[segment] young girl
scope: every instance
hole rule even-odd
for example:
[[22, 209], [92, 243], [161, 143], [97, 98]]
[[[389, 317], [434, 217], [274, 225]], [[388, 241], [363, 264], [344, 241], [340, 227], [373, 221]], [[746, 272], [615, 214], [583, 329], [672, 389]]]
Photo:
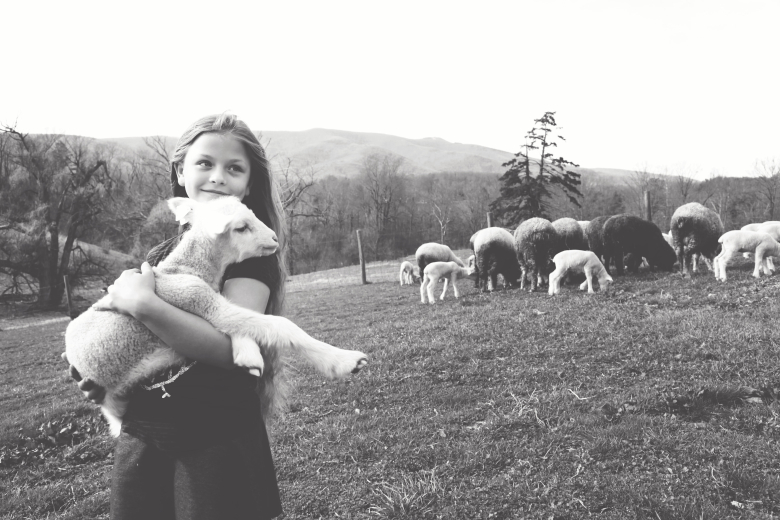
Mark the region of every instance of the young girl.
[[[231, 340], [201, 318], [167, 304], [156, 296], [154, 277], [149, 264], [156, 265], [178, 244], [178, 236], [154, 247], [140, 270], [125, 271], [108, 290], [110, 301], [107, 308], [131, 315], [143, 323], [169, 346], [192, 361], [145, 384], [132, 394], [115, 450], [111, 498], [111, 518], [115, 520], [180, 519], [267, 519], [282, 514], [279, 493], [261, 406], [263, 382], [274, 374], [265, 372], [261, 380], [233, 366]], [[201, 118], [184, 133], [175, 149], [170, 170], [174, 196], [185, 196], [201, 201], [229, 195], [237, 196], [279, 237], [280, 249], [274, 256], [250, 259], [228, 267], [223, 282], [222, 294], [235, 303], [262, 313], [280, 314], [283, 306], [285, 280], [283, 215], [262, 146], [246, 124], [232, 115], [223, 115]], [[78, 385], [92, 400], [99, 400], [103, 390], [85, 379]]]

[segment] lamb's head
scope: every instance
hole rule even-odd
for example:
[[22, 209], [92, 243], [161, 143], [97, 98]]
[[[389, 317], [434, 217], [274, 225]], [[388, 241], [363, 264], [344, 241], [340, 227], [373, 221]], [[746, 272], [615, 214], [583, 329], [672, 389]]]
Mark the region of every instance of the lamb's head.
[[213, 242], [216, 249], [220, 251], [223, 261], [231, 264], [253, 257], [272, 255], [278, 248], [278, 239], [275, 233], [261, 221], [237, 197], [222, 197], [205, 202], [198, 202], [192, 199], [178, 197], [169, 200], [168, 205], [175, 215], [180, 224], [191, 224], [191, 232], [197, 233], [203, 238]]

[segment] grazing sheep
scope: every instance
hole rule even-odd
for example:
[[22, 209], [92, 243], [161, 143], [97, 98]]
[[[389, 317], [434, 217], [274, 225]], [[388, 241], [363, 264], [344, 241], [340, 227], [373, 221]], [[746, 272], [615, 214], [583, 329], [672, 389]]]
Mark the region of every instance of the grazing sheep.
[[401, 263], [399, 275], [399, 281], [401, 286], [406, 285], [412, 285], [420, 279], [414, 274], [414, 267], [409, 261], [405, 261]]
[[[671, 220], [671, 232], [673, 245], [683, 276], [688, 276], [688, 265], [693, 261], [693, 255], [698, 254], [702, 257], [712, 272], [712, 261], [718, 252], [719, 246], [718, 238], [724, 233], [724, 227], [719, 215], [714, 211], [697, 202], [691, 202], [678, 207], [673, 214]], [[693, 273], [697, 272], [697, 261], [692, 266]]]
[[586, 281], [579, 286], [579, 290], [585, 290], [586, 286], [589, 293], [594, 293], [593, 286], [593, 278], [595, 277], [598, 281], [601, 291], [607, 292], [609, 287], [613, 280], [606, 270], [601, 262], [592, 251], [574, 250], [568, 250], [557, 253], [553, 259], [556, 269], [550, 274], [549, 281], [549, 287], [548, 294], [553, 295], [560, 293], [562, 280], [567, 273], [584, 273], [586, 277]]
[[588, 243], [584, 231], [578, 222], [572, 218], [565, 217], [552, 222], [553, 227], [561, 238], [561, 244], [562, 250], [588, 250]]
[[[275, 234], [235, 197], [221, 197], [203, 204], [188, 198], [171, 198], [169, 205], [181, 223], [190, 223], [191, 227], [168, 257], [153, 269], [155, 276], [155, 292], [164, 301], [207, 320], [218, 330], [231, 337], [235, 365], [250, 368], [252, 373], [259, 376], [264, 367], [264, 356], [273, 370], [281, 361], [279, 355], [290, 349], [298, 351], [322, 373], [331, 377], [339, 377], [358, 370], [367, 362], [365, 354], [340, 349], [314, 339], [286, 318], [258, 313], [231, 303], [217, 292], [225, 271], [229, 265], [251, 257], [272, 254], [278, 246]], [[119, 434], [129, 392], [144, 380], [169, 368], [186, 364], [185, 358], [167, 346], [143, 324], [130, 316], [111, 311], [91, 308], [70, 323], [65, 334], [67, 360], [84, 376], [107, 390], [102, 409], [114, 436]], [[276, 396], [269, 377], [264, 390], [266, 396]]]
[[504, 280], [504, 286], [513, 286], [520, 277], [520, 269], [516, 255], [514, 238], [510, 232], [500, 227], [491, 227], [480, 230], [473, 236], [471, 242], [474, 253], [475, 288], [482, 286], [483, 291], [492, 291], [496, 288], [498, 275], [501, 274]]
[[[603, 232], [606, 261], [604, 265], [608, 273], [610, 261], [614, 263], [617, 274], [622, 275], [624, 256], [630, 254], [639, 259], [643, 257], [647, 260], [651, 268], [658, 267], [667, 271], [672, 271], [676, 256], [674, 251], [664, 239], [658, 226], [635, 216], [624, 214], [620, 214], [609, 218], [604, 224]], [[641, 260], [633, 262], [630, 266], [631, 272], [637, 272]]]
[[433, 262], [427, 265], [423, 273], [423, 280], [420, 289], [421, 302], [426, 304], [426, 292], [430, 304], [435, 304], [434, 289], [436, 281], [443, 278], [444, 280], [444, 287], [440, 297], [440, 301], [444, 299], [448, 287], [448, 283], [452, 285], [455, 297], [459, 298], [459, 292], [455, 281], [460, 278], [475, 277], [474, 271], [464, 267], [459, 266], [455, 261], [449, 262]]
[[[582, 230], [584, 235], [586, 236], [588, 226], [590, 222], [591, 221], [577, 221], [578, 225], [580, 226]], [[587, 237], [586, 237], [586, 241], [587, 241]]]
[[780, 244], [768, 233], [743, 230], [732, 230], [722, 235], [719, 240], [723, 250], [715, 258], [713, 262], [715, 277], [722, 281], [727, 281], [726, 269], [729, 262], [733, 256], [739, 252], [752, 252], [755, 256], [755, 267], [753, 273], [754, 278], [760, 278], [762, 269], [768, 275], [774, 272], [768, 261], [771, 256], [780, 256]]
[[560, 238], [550, 222], [542, 218], [535, 217], [522, 222], [514, 233], [515, 247], [518, 262], [521, 268], [521, 289], [523, 289], [526, 277], [530, 278], [532, 292], [536, 290], [537, 285], [551, 272], [551, 258], [561, 250]]
[[603, 228], [604, 224], [611, 216], [599, 216], [590, 221], [585, 232], [589, 250], [593, 251], [602, 262], [608, 270], [608, 268], [604, 254], [604, 247]]
[[453, 261], [462, 267], [466, 267], [461, 259], [456, 256], [448, 246], [438, 243], [432, 242], [423, 244], [416, 249], [415, 257], [419, 270], [420, 276], [422, 277], [426, 266], [430, 263], [438, 261], [443, 262]]

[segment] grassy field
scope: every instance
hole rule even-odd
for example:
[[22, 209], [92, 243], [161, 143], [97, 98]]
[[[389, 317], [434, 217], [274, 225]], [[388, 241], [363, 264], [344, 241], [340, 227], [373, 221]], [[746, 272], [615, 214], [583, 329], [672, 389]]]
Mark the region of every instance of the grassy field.
[[[778, 364], [780, 333], [777, 327], [780, 277], [752, 279], [750, 264], [733, 266], [728, 283], [717, 283], [709, 273], [682, 280], [679, 274], [643, 273], [617, 278], [612, 294], [583, 295], [570, 284], [559, 297], [509, 290], [484, 295], [463, 281], [464, 296], [431, 306], [420, 304], [418, 287], [399, 287], [397, 280], [360, 285], [319, 284], [290, 294], [288, 316], [314, 336], [338, 346], [368, 352], [371, 364], [360, 374], [345, 381], [327, 381], [293, 358], [290, 372], [295, 386], [287, 413], [269, 426], [286, 519], [374, 518], [709, 519], [780, 517], [780, 417]], [[0, 332], [0, 519], [107, 518], [112, 445], [96, 408], [83, 402], [60, 360], [66, 321]]]

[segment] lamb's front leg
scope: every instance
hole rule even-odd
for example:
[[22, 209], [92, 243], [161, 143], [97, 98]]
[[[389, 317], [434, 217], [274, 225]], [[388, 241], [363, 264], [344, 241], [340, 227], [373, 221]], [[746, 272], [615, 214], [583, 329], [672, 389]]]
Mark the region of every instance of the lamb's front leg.
[[251, 338], [246, 336], [231, 336], [231, 344], [233, 355], [233, 361], [236, 366], [249, 368], [249, 373], [260, 378], [264, 369], [264, 362], [260, 348], [256, 342]]

